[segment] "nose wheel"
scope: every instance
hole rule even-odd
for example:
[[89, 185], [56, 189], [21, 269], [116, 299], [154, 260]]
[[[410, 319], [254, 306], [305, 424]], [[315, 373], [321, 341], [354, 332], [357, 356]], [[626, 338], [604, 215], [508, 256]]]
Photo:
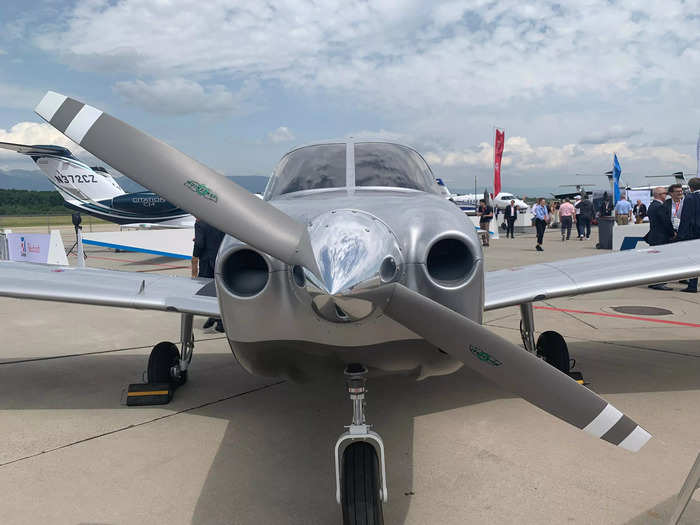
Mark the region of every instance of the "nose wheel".
[[[345, 369], [346, 384], [350, 398], [353, 404], [353, 423], [345, 428], [349, 429], [340, 436], [336, 443], [335, 450], [336, 486], [336, 499], [342, 507], [344, 525], [383, 525], [382, 503], [387, 501], [388, 493], [386, 486], [386, 467], [383, 441], [377, 433], [369, 430], [370, 425], [366, 424], [364, 410], [365, 406], [366, 380], [367, 368], [358, 364], [351, 364]], [[342, 471], [340, 459], [342, 455]]]

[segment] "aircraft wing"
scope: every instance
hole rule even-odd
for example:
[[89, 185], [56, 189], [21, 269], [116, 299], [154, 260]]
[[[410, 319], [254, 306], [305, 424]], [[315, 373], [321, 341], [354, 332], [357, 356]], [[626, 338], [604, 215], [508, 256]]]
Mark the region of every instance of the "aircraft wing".
[[560, 297], [565, 297], [695, 277], [700, 275], [700, 239], [635, 250], [627, 250], [608, 254], [543, 263], [489, 272], [485, 276], [485, 310], [489, 310]]
[[219, 308], [213, 279], [190, 279], [185, 277], [147, 274], [142, 273], [15, 262], [0, 261], [0, 296], [129, 308], [168, 311], [215, 317], [220, 317]]

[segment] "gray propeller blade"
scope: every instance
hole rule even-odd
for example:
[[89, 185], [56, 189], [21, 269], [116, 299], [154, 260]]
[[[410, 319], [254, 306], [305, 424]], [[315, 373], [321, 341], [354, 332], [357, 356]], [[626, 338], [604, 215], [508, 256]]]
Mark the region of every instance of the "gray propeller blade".
[[505, 389], [517, 394], [547, 412], [595, 436], [631, 451], [637, 451], [650, 439], [650, 434], [596, 394], [542, 360], [495, 334], [483, 326], [426, 297], [399, 284], [391, 284], [361, 295], [372, 295], [386, 302], [384, 309], [385, 314], [451, 355]]
[[299, 264], [318, 275], [318, 270], [306, 227], [269, 204], [261, 200], [230, 180], [166, 144], [93, 107], [54, 92], [49, 91], [35, 109], [36, 113], [58, 130], [90, 152], [134, 180], [206, 222], [248, 244], [291, 265]]

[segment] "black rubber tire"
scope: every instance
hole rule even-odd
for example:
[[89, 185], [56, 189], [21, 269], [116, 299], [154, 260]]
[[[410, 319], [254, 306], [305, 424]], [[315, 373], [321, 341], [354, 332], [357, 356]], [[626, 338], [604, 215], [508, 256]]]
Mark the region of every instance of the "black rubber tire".
[[545, 359], [546, 362], [563, 372], [567, 374], [570, 372], [570, 358], [567, 345], [563, 337], [558, 333], [554, 331], [544, 331], [537, 340], [537, 354]]
[[379, 471], [379, 464], [375, 448], [367, 442], [357, 442], [350, 444], [343, 452], [343, 466], [341, 482], [341, 499], [344, 525], [383, 525], [382, 503], [380, 498]]
[[182, 382], [174, 381], [170, 373], [170, 369], [179, 361], [180, 355], [178, 348], [174, 343], [165, 341], [154, 346], [149, 357], [147, 371], [147, 378], [149, 383], [169, 383], [175, 387], [179, 386]]

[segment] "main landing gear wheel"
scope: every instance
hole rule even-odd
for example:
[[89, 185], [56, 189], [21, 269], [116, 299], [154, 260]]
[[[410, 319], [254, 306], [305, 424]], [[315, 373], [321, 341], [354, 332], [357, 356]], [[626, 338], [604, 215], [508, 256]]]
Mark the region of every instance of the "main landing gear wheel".
[[543, 357], [545, 361], [559, 370], [567, 374], [570, 374], [570, 358], [567, 345], [563, 337], [558, 333], [554, 331], [545, 331], [540, 336], [537, 341], [536, 347], [538, 356]]
[[343, 454], [342, 487], [342, 495], [341, 499], [344, 525], [383, 525], [382, 503], [380, 497], [379, 474], [379, 464], [377, 454], [374, 446], [366, 442], [355, 442], [346, 447]]
[[185, 383], [187, 379], [187, 371], [181, 371], [179, 378], [174, 378], [172, 372], [173, 368], [179, 364], [180, 357], [180, 353], [176, 345], [171, 342], [163, 341], [154, 346], [149, 357], [147, 371], [147, 377], [148, 383], [170, 383], [174, 389]]

